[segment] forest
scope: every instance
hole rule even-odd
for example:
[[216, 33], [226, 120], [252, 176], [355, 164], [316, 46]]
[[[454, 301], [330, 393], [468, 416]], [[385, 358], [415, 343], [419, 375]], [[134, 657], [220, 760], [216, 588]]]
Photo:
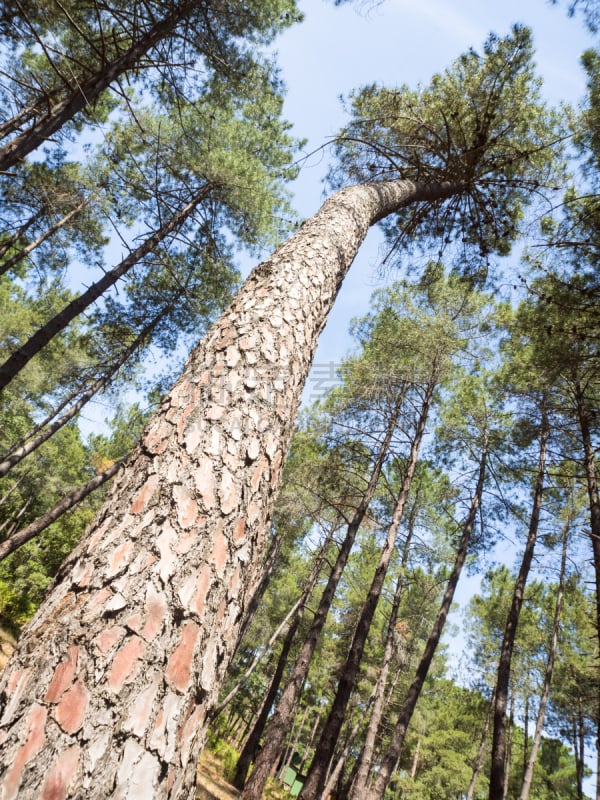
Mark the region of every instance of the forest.
[[[312, 43], [304, 27], [319, 4], [336, 20], [350, 13], [365, 40], [374, 16], [407, 4], [390, 0], [3, 0], [0, 14], [0, 800], [215, 800], [285, 800], [600, 800], [600, 499], [597, 469], [600, 426], [600, 3], [595, 0], [530, 0], [507, 30], [489, 30], [421, 80], [406, 81], [411, 53], [399, 53], [392, 85], [375, 76], [343, 93], [339, 129], [316, 139], [286, 112], [286, 37], [295, 31], [309, 70]], [[548, 98], [535, 21], [543, 17], [586, 42], [578, 64], [583, 96]], [[336, 313], [373, 228], [379, 237], [368, 301], [341, 323]], [[316, 350], [322, 331], [343, 343], [345, 355], [327, 365]], [[300, 214], [299, 181], [317, 183], [323, 205]], [[316, 89], [302, 113], [319, 115]], [[441, 16], [439, 2], [422, 2]]]

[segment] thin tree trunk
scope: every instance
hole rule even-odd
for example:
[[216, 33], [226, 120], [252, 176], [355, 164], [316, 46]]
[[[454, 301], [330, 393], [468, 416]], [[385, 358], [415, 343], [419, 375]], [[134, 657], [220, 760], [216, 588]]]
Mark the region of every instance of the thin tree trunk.
[[315, 756], [299, 796], [300, 800], [315, 800], [321, 797], [326, 774], [335, 748], [349, 699], [354, 688], [371, 624], [380, 598], [388, 568], [394, 551], [395, 542], [410, 490], [418, 459], [418, 454], [424, 433], [433, 395], [437, 381], [438, 363], [435, 359], [429, 383], [425, 391], [402, 482], [386, 538], [375, 573], [354, 632], [345, 663], [341, 672], [337, 690], [326, 722], [317, 747]]
[[401, 596], [404, 586], [404, 575], [403, 568], [400, 577], [398, 578], [389, 619], [380, 673], [377, 680], [374, 692], [373, 706], [365, 736], [365, 740], [359, 758], [359, 764], [348, 800], [362, 800], [365, 796], [374, 752], [377, 733], [379, 729], [384, 710], [384, 705], [388, 675], [394, 650], [394, 641], [396, 634], [396, 625]]
[[36, 354], [54, 337], [68, 326], [70, 322], [96, 301], [104, 293], [171, 234], [179, 230], [186, 220], [190, 218], [196, 208], [210, 193], [214, 187], [209, 183], [197, 192], [193, 199], [177, 212], [159, 230], [148, 236], [142, 244], [134, 250], [113, 269], [105, 273], [102, 279], [91, 285], [86, 291], [66, 305], [61, 311], [41, 327], [0, 366], [0, 390], [5, 387]]
[[417, 775], [420, 755], [421, 741], [421, 737], [418, 737], [417, 743], [413, 757], [410, 773], [410, 778], [414, 781]]
[[[587, 405], [582, 387], [576, 380], [575, 385], [575, 397], [577, 414], [584, 454], [584, 467], [589, 501], [590, 515], [590, 535], [592, 547], [595, 578], [596, 602], [596, 628], [598, 640], [598, 647], [600, 653], [600, 496], [598, 490], [598, 486], [595, 461], [595, 452], [591, 434], [592, 415]], [[596, 735], [596, 757], [597, 761], [596, 778], [596, 798], [600, 800], [600, 692], [597, 698], [596, 714], [597, 718]]]
[[331, 528], [321, 546], [318, 554], [315, 559], [302, 591], [297, 600], [273, 633], [263, 650], [257, 654], [250, 665], [240, 679], [223, 700], [219, 702], [211, 712], [211, 719], [215, 718], [227, 706], [249, 679], [286, 627], [288, 628], [285, 639], [289, 637], [289, 630], [296, 630], [301, 621], [306, 604], [318, 580], [321, 568], [326, 555], [326, 551], [333, 537], [333, 528]]
[[4, 560], [9, 555], [40, 533], [64, 514], [113, 477], [121, 467], [123, 462], [116, 462], [101, 473], [97, 475], [81, 487], [64, 498], [33, 522], [10, 536], [0, 543], [0, 561]]
[[291, 720], [294, 708], [309, 670], [312, 659], [327, 618], [336, 590], [344, 570], [358, 531], [364, 519], [374, 495], [396, 426], [400, 409], [398, 403], [388, 421], [387, 428], [377, 454], [365, 492], [347, 528], [345, 536], [323, 592], [311, 626], [266, 732], [264, 747], [255, 762], [253, 771], [242, 793], [242, 800], [260, 800], [269, 771], [269, 765], [278, 758]]
[[473, 800], [476, 785], [483, 763], [485, 752], [485, 748], [491, 724], [493, 709], [495, 705], [495, 691], [494, 689], [488, 707], [479, 747], [473, 768], [473, 772], [465, 800]]
[[338, 759], [335, 767], [330, 772], [327, 778], [323, 791], [323, 800], [327, 800], [337, 784], [347, 760], [352, 746], [364, 721], [364, 716], [373, 702], [375, 697], [375, 689], [368, 700], [363, 713], [359, 715], [347, 737], [343, 750]]
[[[0, 148], [0, 172], [6, 171], [35, 150], [69, 121], [90, 104], [121, 75], [134, 67], [145, 53], [170, 34], [179, 23], [197, 7], [197, 0], [189, 0], [184, 3], [175, 5], [175, 11], [160, 20], [133, 42], [129, 49], [112, 61], [103, 63], [95, 74], [86, 79], [75, 80], [70, 94], [65, 98], [55, 103], [46, 114], [34, 118], [29, 128], [16, 136]], [[40, 106], [33, 105], [33, 111], [36, 116]], [[2, 124], [10, 130], [11, 120]], [[19, 125], [23, 121], [21, 111]]]
[[0, 246], [0, 258], [4, 257], [6, 254], [26, 232], [30, 227], [42, 217], [44, 211], [40, 210], [34, 214], [19, 228], [12, 234], [3, 240]]
[[254, 724], [240, 754], [236, 767], [236, 771], [232, 781], [233, 785], [240, 789], [244, 786], [248, 771], [256, 755], [261, 738], [281, 683], [292, 645], [302, 618], [301, 608], [288, 630], [282, 645], [281, 652], [278, 659], [275, 671], [271, 679], [268, 690]]
[[302, 773], [303, 770], [306, 763], [315, 738], [320, 723], [321, 717], [321, 710], [319, 709], [315, 718], [313, 726], [311, 730], [309, 738], [305, 748], [303, 754], [299, 767], [298, 772]]
[[511, 695], [511, 699], [509, 721], [509, 725], [506, 745], [505, 766], [503, 781], [502, 800], [508, 800], [509, 783], [510, 779], [512, 763], [512, 747], [514, 735], [514, 707], [515, 701], [514, 690]]
[[[38, 448], [61, 428], [74, 418], [92, 397], [108, 385], [113, 377], [137, 349], [139, 349], [158, 324], [172, 308], [172, 304], [165, 308], [147, 325], [143, 329], [104, 374], [93, 383], [62, 415], [51, 422], [58, 412], [54, 412], [52, 416], [43, 421], [33, 431], [43, 431], [37, 435], [33, 434], [22, 438], [20, 442], [7, 453], [0, 464], [0, 477], [6, 475], [13, 467]], [[67, 405], [71, 397], [64, 402], [63, 409]]]
[[508, 615], [502, 642], [496, 681], [494, 718], [489, 793], [489, 800], [503, 800], [505, 779], [506, 743], [506, 712], [513, 650], [520, 613], [523, 603], [525, 587], [533, 559], [542, 504], [548, 438], [549, 430], [545, 407], [543, 405], [540, 435], [539, 459], [527, 540], [518, 576], [514, 588], [511, 606]]
[[554, 665], [557, 649], [564, 594], [569, 526], [567, 521], [563, 534], [559, 583], [552, 629], [551, 640], [548, 653], [543, 686], [535, 729], [531, 749], [524, 773], [519, 800], [528, 800], [535, 766], [541, 742], [546, 709], [550, 693]]
[[87, 198], [66, 214], [57, 222], [43, 233], [5, 261], [0, 264], [0, 275], [4, 274], [17, 264], [27, 257], [30, 253], [64, 226], [85, 207], [90, 203], [91, 198]]
[[370, 225], [403, 206], [420, 200], [438, 200], [464, 190], [464, 184], [421, 185], [405, 180], [348, 187], [335, 194], [270, 259], [258, 266], [191, 356], [181, 376], [145, 429], [141, 441], [112, 485], [102, 509], [56, 577], [52, 591], [24, 631], [0, 679], [0, 765], [3, 800], [38, 800], [48, 787], [92, 800], [140, 795], [158, 800], [190, 796], [196, 783], [196, 763], [205, 738], [207, 715], [217, 698], [249, 597], [257, 587], [285, 453], [293, 430], [294, 418], [320, 333], [344, 277]]
[[384, 757], [371, 788], [364, 796], [370, 800], [378, 800], [383, 797], [397, 763], [399, 762], [407, 731], [441, 637], [459, 579], [467, 556], [478, 509], [481, 503], [485, 481], [488, 453], [487, 435], [483, 443], [479, 467], [478, 480], [467, 517], [463, 525], [461, 538], [458, 546], [452, 571], [447, 583], [438, 614], [432, 628], [414, 678], [400, 712]]

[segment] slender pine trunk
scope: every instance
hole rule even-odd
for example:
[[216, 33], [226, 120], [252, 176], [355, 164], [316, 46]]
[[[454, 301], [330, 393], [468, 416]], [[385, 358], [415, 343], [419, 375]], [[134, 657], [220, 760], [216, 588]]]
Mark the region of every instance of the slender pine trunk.
[[568, 521], [564, 530], [561, 556], [560, 573], [551, 637], [548, 653], [540, 702], [530, 754], [525, 767], [519, 800], [528, 800], [532, 782], [534, 770], [541, 742], [546, 710], [549, 698], [555, 659], [557, 651], [560, 623], [563, 605], [569, 530], [570, 525]]
[[359, 504], [347, 528], [345, 536], [323, 592], [311, 626], [266, 732], [264, 745], [255, 762], [253, 771], [242, 793], [242, 800], [260, 800], [271, 764], [278, 759], [292, 717], [293, 711], [307, 676], [313, 656], [326, 621], [338, 585], [348, 560], [357, 533], [364, 519], [375, 493], [383, 465], [387, 456], [400, 411], [400, 405], [397, 403], [389, 419], [384, 437], [379, 447], [367, 486]]
[[488, 707], [478, 750], [474, 765], [471, 779], [466, 796], [465, 800], [473, 800], [476, 785], [483, 763], [486, 745], [492, 718], [492, 714], [495, 703], [495, 692], [493, 691]]
[[208, 184], [198, 191], [191, 201], [174, 214], [161, 228], [146, 238], [144, 242], [111, 270], [106, 272], [100, 280], [90, 286], [86, 291], [66, 305], [60, 312], [42, 326], [7, 359], [0, 367], [0, 390], [7, 386], [20, 371], [59, 333], [63, 330], [79, 315], [89, 307], [121, 278], [129, 272], [147, 255], [169, 236], [179, 230], [192, 215], [197, 207], [210, 193], [214, 187]]
[[515, 583], [511, 605], [505, 626], [496, 680], [491, 769], [489, 791], [489, 800], [503, 800], [504, 794], [505, 778], [507, 721], [506, 715], [511, 669], [512, 657], [518, 622], [523, 602], [525, 587], [534, 555], [542, 504], [549, 430], [545, 407], [543, 405], [540, 433], [539, 458], [527, 540], [518, 576]]
[[364, 796], [370, 800], [378, 800], [383, 797], [401, 755], [407, 731], [441, 637], [459, 579], [467, 556], [478, 509], [481, 503], [486, 474], [488, 451], [487, 435], [482, 446], [477, 485], [470, 506], [469, 512], [463, 525], [461, 538], [458, 546], [452, 571], [447, 583], [439, 610], [426, 644], [413, 681], [401, 710], [384, 757], [371, 788]]
[[401, 597], [404, 586], [404, 571], [403, 568], [397, 582], [388, 624], [381, 667], [374, 691], [373, 706], [366, 732], [363, 746], [359, 758], [359, 764], [349, 796], [349, 800], [361, 800], [365, 798], [370, 771], [375, 749], [376, 738], [384, 712], [385, 693], [392, 658], [394, 651], [394, 643], [396, 635], [396, 625]]
[[5, 454], [0, 464], [0, 477], [6, 475], [10, 470], [38, 448], [61, 428], [74, 418], [92, 397], [108, 385], [113, 377], [137, 349], [141, 348], [156, 327], [172, 308], [172, 304], [163, 309], [140, 331], [132, 342], [121, 354], [101, 377], [94, 381], [90, 387], [82, 393], [75, 395], [76, 400], [62, 415], [56, 416], [74, 397], [67, 398], [58, 410], [54, 410], [51, 416], [42, 421], [37, 425]]
[[438, 200], [465, 189], [462, 184], [424, 185], [399, 181], [348, 187], [330, 198], [318, 213], [251, 274], [230, 305], [193, 352], [181, 376], [147, 426], [139, 444], [112, 483], [104, 505], [59, 573], [42, 606], [24, 631], [0, 680], [0, 766], [3, 800], [37, 800], [50, 790], [94, 800], [137, 796], [156, 799], [190, 797], [196, 782], [196, 764], [205, 736], [208, 713], [216, 701], [249, 599], [259, 582], [273, 508], [296, 411], [320, 333], [344, 277], [370, 225], [403, 206], [421, 200]]
[[[20, 113], [17, 128], [25, 122], [32, 121], [29, 127], [0, 148], [0, 172], [6, 171], [35, 150], [81, 111], [94, 102], [102, 92], [110, 86], [119, 76], [133, 68], [144, 54], [162, 40], [169, 36], [176, 26], [193, 11], [197, 4], [196, 0], [188, 0], [188, 2], [176, 4], [174, 12], [155, 22], [152, 28], [146, 31], [123, 53], [111, 61], [102, 63], [92, 77], [75, 79], [68, 95], [59, 101], [51, 102], [46, 114], [38, 114], [42, 103], [30, 106], [31, 117], [23, 119], [24, 112]], [[3, 125], [6, 132], [15, 129], [8, 119]], [[47, 96], [44, 96], [43, 106], [47, 105]]]
[[430, 380], [425, 391], [406, 464], [405, 472], [386, 538], [374, 576], [360, 614], [340, 677], [337, 690], [326, 722], [317, 747], [315, 757], [299, 795], [300, 800], [316, 800], [321, 797], [326, 775], [342, 725], [347, 705], [357, 679], [364, 650], [371, 624], [375, 614], [387, 572], [394, 550], [395, 543], [417, 464], [420, 447], [424, 433], [434, 391], [437, 383], [438, 364], [435, 358]]

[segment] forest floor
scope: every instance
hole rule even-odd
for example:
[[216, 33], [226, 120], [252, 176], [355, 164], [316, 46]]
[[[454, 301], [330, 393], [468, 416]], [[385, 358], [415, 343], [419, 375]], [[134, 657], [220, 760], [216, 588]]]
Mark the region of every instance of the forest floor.
[[222, 773], [222, 766], [219, 760], [209, 751], [205, 749], [200, 759], [196, 800], [234, 800], [240, 796], [240, 792], [224, 780]]
[[15, 648], [16, 640], [9, 632], [2, 628], [0, 628], [0, 673], [3, 669]]
[[[219, 759], [207, 749], [201, 755], [199, 766], [196, 800], [237, 800], [240, 796], [241, 792], [227, 782], [223, 776], [223, 767]], [[290, 796], [287, 791], [274, 781], [269, 780], [262, 800], [289, 800]]]

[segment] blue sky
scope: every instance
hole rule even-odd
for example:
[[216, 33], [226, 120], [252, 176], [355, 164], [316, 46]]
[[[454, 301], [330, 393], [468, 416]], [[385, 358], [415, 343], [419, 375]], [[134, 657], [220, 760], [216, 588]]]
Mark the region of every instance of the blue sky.
[[[293, 133], [307, 139], [306, 153], [312, 152], [329, 140], [346, 120], [340, 98], [358, 86], [375, 81], [387, 85], [427, 83], [434, 72], [441, 71], [462, 52], [472, 47], [479, 48], [490, 32], [506, 34], [515, 22], [525, 23], [533, 29], [539, 71], [544, 81], [544, 95], [550, 103], [568, 102], [576, 105], [584, 94], [584, 78], [579, 63], [580, 54], [593, 43], [580, 18], [567, 19], [566, 0], [554, 7], [545, 0], [409, 0], [357, 1], [337, 8], [326, 0], [300, 0], [299, 5], [306, 19], [277, 38], [275, 46], [287, 90], [284, 114], [294, 125]], [[321, 376], [329, 374], [351, 345], [347, 332], [350, 318], [366, 312], [370, 295], [383, 281], [377, 269], [380, 248], [377, 232], [373, 231], [362, 248], [345, 282], [320, 342], [314, 364]], [[317, 210], [324, 197], [322, 181], [328, 157], [321, 153], [307, 161], [294, 187], [296, 208], [302, 216], [309, 216]], [[305, 397], [314, 395], [318, 388], [314, 377], [309, 380]]]

